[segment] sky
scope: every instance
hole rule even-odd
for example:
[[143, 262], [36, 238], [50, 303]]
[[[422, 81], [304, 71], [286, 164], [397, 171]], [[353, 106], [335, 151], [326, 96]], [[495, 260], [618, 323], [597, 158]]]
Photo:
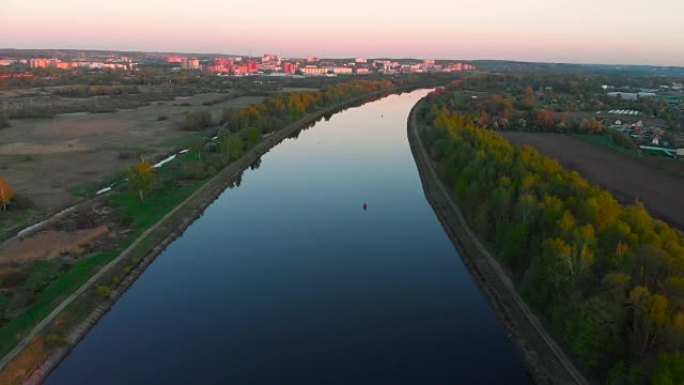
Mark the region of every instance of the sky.
[[244, 0], [0, 0], [0, 48], [58, 48], [210, 53], [253, 55], [274, 53], [289, 57], [317, 56], [322, 57], [376, 57], [458, 59], [497, 59], [528, 61], [584, 63], [673, 65], [684, 66], [684, 1], [672, 0], [347, 0], [249, 1]]

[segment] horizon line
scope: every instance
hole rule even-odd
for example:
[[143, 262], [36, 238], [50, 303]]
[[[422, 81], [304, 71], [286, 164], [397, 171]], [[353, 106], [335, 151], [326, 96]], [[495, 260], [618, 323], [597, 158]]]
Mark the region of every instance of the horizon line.
[[[366, 59], [424, 60], [426, 59], [440, 61], [495, 62], [506, 62], [524, 64], [542, 64], [600, 66], [615, 66], [644, 67], [677, 68], [684, 68], [684, 64], [680, 65], [646, 64], [612, 63], [588, 62], [566, 62], [544, 61], [521, 60], [511, 59], [463, 59], [423, 57], [423, 58], [416, 57], [366, 56]], [[30, 48], [0, 47], [0, 51], [10, 50], [23, 51], [35, 50], [36, 51], [76, 51], [99, 52], [136, 53], [159, 54], [175, 54], [201, 56], [199, 55], [212, 56], [256, 57], [260, 56], [229, 53], [206, 52], [161, 51], [155, 51], [112, 49], [84, 48]], [[315, 56], [321, 59], [332, 59], [336, 60], [360, 58], [364, 56]], [[305, 59], [305, 56], [288, 56], [279, 54], [280, 56], [292, 59]], [[264, 54], [270, 54], [265, 52]]]

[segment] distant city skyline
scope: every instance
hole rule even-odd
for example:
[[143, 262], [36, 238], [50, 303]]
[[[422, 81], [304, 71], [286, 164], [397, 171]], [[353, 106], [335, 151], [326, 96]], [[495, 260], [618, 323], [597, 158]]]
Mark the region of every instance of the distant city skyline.
[[684, 52], [682, 48], [684, 3], [667, 0], [653, 0], [647, 3], [635, 0], [529, 0], [451, 1], [429, 0], [408, 4], [387, 0], [368, 2], [354, 0], [331, 3], [309, 0], [293, 3], [264, 1], [256, 3], [209, 0], [198, 2], [167, 0], [123, 0], [99, 3], [82, 0], [5, 0], [0, 17], [0, 48], [83, 49], [260, 55], [271, 52], [288, 57], [370, 57], [460, 59], [472, 60], [484, 59], [551, 62], [661, 65], [684, 66]]

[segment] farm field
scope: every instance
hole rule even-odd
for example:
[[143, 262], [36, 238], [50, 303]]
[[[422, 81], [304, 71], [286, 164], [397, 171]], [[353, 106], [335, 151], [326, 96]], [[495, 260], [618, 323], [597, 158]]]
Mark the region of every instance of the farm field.
[[681, 198], [684, 194], [684, 162], [672, 160], [667, 169], [630, 157], [570, 135], [530, 132], [517, 132], [507, 131], [502, 133], [513, 145], [530, 145], [546, 155], [557, 159], [566, 167], [577, 171], [591, 182], [598, 184], [612, 191], [618, 199], [628, 202], [638, 199], [650, 210], [653, 215], [666, 221], [680, 230], [684, 230], [684, 202]]

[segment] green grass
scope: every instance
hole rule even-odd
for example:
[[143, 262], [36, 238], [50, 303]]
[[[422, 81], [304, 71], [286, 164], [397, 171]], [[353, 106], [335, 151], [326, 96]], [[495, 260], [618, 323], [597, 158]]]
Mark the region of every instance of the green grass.
[[75, 263], [70, 269], [50, 283], [44, 290], [37, 295], [35, 303], [25, 311], [11, 320], [0, 328], [0, 355], [4, 356], [15, 346], [19, 339], [44, 318], [66, 297], [83, 285], [101, 266], [107, 263], [117, 256], [120, 251], [118, 250], [84, 258]]
[[111, 202], [117, 207], [121, 209], [125, 216], [132, 218], [131, 226], [136, 229], [145, 229], [151, 226], [188, 197], [204, 182], [199, 180], [198, 182], [175, 188], [160, 188], [150, 193], [143, 203], [140, 202], [136, 193], [132, 192], [124, 192], [116, 194], [111, 197]]
[[33, 263], [28, 272], [29, 278], [21, 285], [29, 292], [36, 293], [40, 292], [45, 288], [60, 275], [60, 264], [54, 260], [44, 260]]

